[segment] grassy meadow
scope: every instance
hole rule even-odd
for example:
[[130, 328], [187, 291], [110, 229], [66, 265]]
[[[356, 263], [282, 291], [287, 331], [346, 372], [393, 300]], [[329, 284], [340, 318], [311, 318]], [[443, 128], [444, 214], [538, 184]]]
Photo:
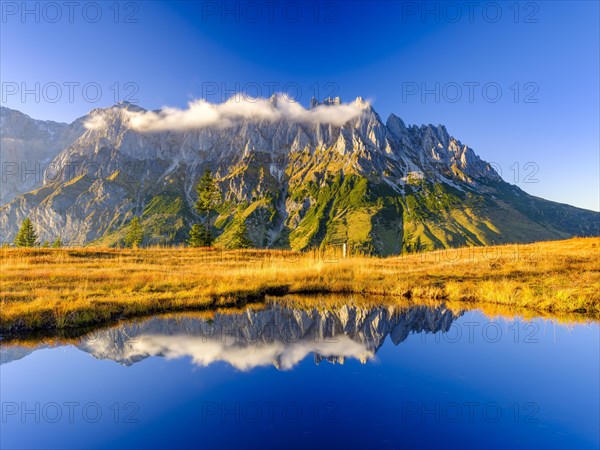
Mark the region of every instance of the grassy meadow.
[[353, 255], [343, 258], [339, 248], [301, 253], [276, 250], [248, 250], [226, 251], [218, 249], [176, 248], [115, 249], [90, 247], [53, 249], [41, 248], [20, 249], [6, 248], [0, 249], [0, 329], [3, 333], [26, 330], [48, 330], [92, 326], [117, 320], [157, 313], [184, 311], [209, 311], [221, 308], [233, 308], [286, 294], [280, 301], [310, 306], [321, 294], [337, 294], [337, 298], [364, 297], [378, 304], [408, 305], [442, 301], [457, 308], [474, 308], [506, 315], [515, 310], [522, 315], [595, 319], [600, 318], [600, 238], [576, 238], [571, 240], [488, 247], [472, 247], [384, 258]]

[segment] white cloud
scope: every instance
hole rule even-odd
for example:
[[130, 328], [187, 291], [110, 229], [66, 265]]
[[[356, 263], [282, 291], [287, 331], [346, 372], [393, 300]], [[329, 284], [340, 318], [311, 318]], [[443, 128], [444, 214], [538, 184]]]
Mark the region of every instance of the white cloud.
[[96, 114], [91, 117], [84, 122], [85, 129], [86, 128], [90, 130], [98, 130], [103, 128], [106, 126], [106, 122], [105, 118], [101, 115], [100, 114]]
[[241, 120], [250, 119], [269, 121], [274, 121], [285, 119], [296, 122], [302, 122], [316, 124], [328, 124], [339, 126], [359, 116], [369, 103], [358, 100], [350, 103], [334, 105], [320, 105], [312, 109], [307, 109], [297, 102], [280, 94], [274, 100], [249, 98], [238, 94], [222, 104], [212, 104], [202, 100], [197, 100], [190, 102], [187, 109], [180, 109], [167, 107], [157, 112], [148, 111], [144, 112], [126, 111], [130, 127], [140, 132], [167, 131], [182, 131], [213, 126], [223, 128], [231, 127]]

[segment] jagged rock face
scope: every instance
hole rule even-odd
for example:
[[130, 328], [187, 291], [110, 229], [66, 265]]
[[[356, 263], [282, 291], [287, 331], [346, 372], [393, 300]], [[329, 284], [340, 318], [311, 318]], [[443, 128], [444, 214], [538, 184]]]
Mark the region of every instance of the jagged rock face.
[[[457, 245], [528, 241], [597, 233], [597, 214], [548, 202], [544, 203], [503, 182], [496, 172], [471, 149], [449, 135], [444, 126], [408, 126], [392, 114], [385, 124], [366, 102], [361, 113], [341, 126], [290, 120], [242, 119], [226, 127], [209, 126], [181, 131], [142, 132], [131, 125], [131, 115], [145, 110], [125, 102], [108, 109], [97, 109], [69, 126], [68, 138], [77, 137], [55, 156], [44, 174], [43, 187], [19, 196], [0, 208], [0, 226], [4, 243], [13, 239], [23, 218], [30, 216], [43, 240], [59, 237], [75, 245], [97, 240], [108, 245], [118, 243], [128, 222], [138, 214], [149, 231], [145, 243], [174, 243], [184, 241], [191, 223], [197, 219], [194, 214], [195, 185], [206, 167], [215, 174], [225, 199], [215, 223], [220, 242], [227, 243], [233, 217], [240, 208], [254, 244], [259, 247], [280, 247], [298, 249], [344, 242], [362, 251], [387, 254], [418, 248], [440, 248]], [[525, 234], [506, 228], [507, 219], [520, 222], [519, 230], [530, 230]], [[95, 124], [89, 129], [82, 129], [82, 123]], [[25, 185], [12, 190], [28, 190]], [[333, 99], [324, 105], [337, 105]]]

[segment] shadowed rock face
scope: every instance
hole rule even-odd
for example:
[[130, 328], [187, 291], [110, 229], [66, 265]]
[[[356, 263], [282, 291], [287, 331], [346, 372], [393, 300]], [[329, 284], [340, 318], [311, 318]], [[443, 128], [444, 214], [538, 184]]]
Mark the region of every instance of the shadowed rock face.
[[[176, 318], [153, 318], [137, 324], [119, 326], [93, 332], [81, 338], [75, 346], [99, 359], [110, 359], [125, 365], [131, 365], [153, 355], [168, 358], [189, 357], [195, 365], [206, 366], [219, 361], [226, 362], [241, 370], [249, 370], [255, 367], [273, 365], [283, 370], [292, 368], [312, 352], [317, 365], [324, 359], [333, 363], [343, 363], [346, 358], [354, 358], [365, 362], [374, 356], [388, 336], [396, 346], [412, 333], [431, 333], [447, 331], [458, 316], [443, 307], [436, 308], [418, 307], [399, 312], [390, 307], [368, 309], [351, 306], [345, 306], [332, 311], [288, 309], [275, 305], [265, 310], [249, 310], [235, 314], [218, 314], [210, 321], [182, 315]], [[22, 358], [33, 350], [17, 346], [5, 346], [2, 350], [2, 364]]]

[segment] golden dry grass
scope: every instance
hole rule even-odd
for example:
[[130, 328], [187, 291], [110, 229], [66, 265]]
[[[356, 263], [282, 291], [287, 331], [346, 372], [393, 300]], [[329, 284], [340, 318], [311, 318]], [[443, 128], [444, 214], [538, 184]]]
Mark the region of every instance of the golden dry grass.
[[224, 251], [214, 249], [156, 248], [125, 250], [99, 248], [29, 249], [1, 249], [0, 254], [0, 328], [3, 332], [21, 329], [46, 329], [93, 325], [122, 318], [169, 311], [214, 309], [220, 307], [231, 307], [262, 300], [266, 295], [332, 293], [377, 296], [382, 304], [400, 298], [411, 303], [441, 300], [484, 309], [494, 305], [555, 314], [577, 314], [594, 318], [600, 316], [600, 238], [585, 238], [525, 245], [467, 248], [387, 258], [374, 258], [357, 255], [344, 259], [334, 251], [300, 253], [266, 250]]

